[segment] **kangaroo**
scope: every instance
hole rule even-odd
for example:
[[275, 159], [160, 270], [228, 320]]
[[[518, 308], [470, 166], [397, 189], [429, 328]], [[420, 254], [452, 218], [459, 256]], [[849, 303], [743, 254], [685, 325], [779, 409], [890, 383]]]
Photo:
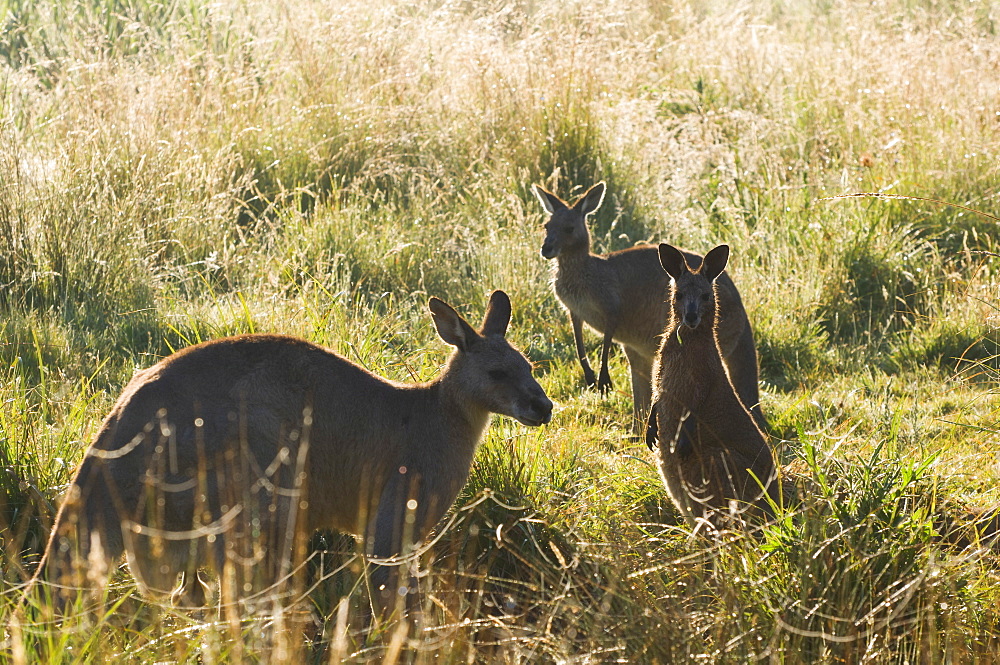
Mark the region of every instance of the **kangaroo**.
[[660, 244], [658, 250], [663, 270], [670, 276], [670, 316], [663, 335], [654, 370], [654, 405], [648, 419], [646, 443], [654, 451], [667, 491], [690, 527], [695, 528], [704, 520], [719, 529], [732, 518], [774, 516], [762, 487], [775, 502], [779, 497], [772, 452], [756, 422], [735, 391], [723, 364], [717, 303], [723, 290], [719, 281], [729, 259], [729, 246], [721, 245], [708, 252], [697, 270], [690, 270], [683, 252], [667, 244]]
[[[663, 298], [668, 286], [668, 278], [661, 268], [656, 246], [641, 245], [603, 255], [591, 254], [586, 217], [600, 207], [605, 193], [605, 183], [599, 182], [571, 205], [536, 184], [532, 190], [550, 217], [545, 226], [546, 236], [540, 251], [543, 258], [556, 260], [554, 287], [558, 298], [570, 314], [577, 354], [584, 373], [585, 384], [604, 393], [613, 388], [607, 362], [612, 342], [619, 342], [630, 365], [633, 400], [633, 427], [638, 433], [649, 412], [652, 388], [652, 369], [662, 333], [667, 322], [669, 309]], [[724, 273], [719, 277], [721, 318], [719, 324], [719, 339], [726, 365], [737, 391], [762, 428], [767, 427], [759, 403], [757, 356], [752, 330], [738, 290], [728, 275]], [[582, 331], [583, 323], [603, 335], [600, 372], [596, 379], [587, 358]], [[683, 252], [688, 261], [698, 265], [703, 257], [690, 252]]]
[[[498, 290], [492, 296], [478, 333], [447, 303], [432, 297], [428, 304], [438, 333], [454, 350], [439, 377], [425, 384], [402, 384], [383, 379], [320, 346], [289, 336], [249, 335], [219, 339], [183, 349], [134, 376], [103, 423], [70, 485], [36, 578], [53, 586], [52, 594], [65, 602], [72, 587], [103, 585], [109, 568], [124, 554], [141, 591], [150, 597], [171, 594], [201, 606], [196, 570], [212, 568], [237, 596], [278, 583], [304, 559], [306, 538], [318, 529], [334, 529], [364, 537], [368, 556], [390, 559], [427, 535], [453, 503], [467, 479], [476, 449], [493, 413], [505, 414], [532, 428], [549, 422], [553, 404], [533, 377], [530, 363], [505, 337], [512, 310], [508, 295]], [[382, 598], [392, 595], [385, 566], [374, 568], [373, 585]]]

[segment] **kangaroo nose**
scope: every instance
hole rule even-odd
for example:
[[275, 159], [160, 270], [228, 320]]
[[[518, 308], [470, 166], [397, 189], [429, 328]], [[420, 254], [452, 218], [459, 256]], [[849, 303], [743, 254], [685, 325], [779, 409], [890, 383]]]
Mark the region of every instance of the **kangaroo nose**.
[[689, 312], [685, 314], [684, 322], [688, 327], [693, 328], [697, 326], [700, 321], [700, 318], [697, 313]]
[[545, 240], [542, 244], [542, 256], [548, 259], [555, 259], [559, 254], [559, 243], [550, 235], [546, 235]]
[[537, 411], [541, 417], [541, 421], [544, 425], [551, 421], [553, 403], [546, 397], [541, 398], [533, 403], [533, 409]]

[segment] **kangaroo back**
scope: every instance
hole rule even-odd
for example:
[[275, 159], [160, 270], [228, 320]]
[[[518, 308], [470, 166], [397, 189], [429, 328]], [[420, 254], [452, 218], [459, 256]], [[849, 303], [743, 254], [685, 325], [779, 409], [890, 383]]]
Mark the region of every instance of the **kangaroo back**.
[[659, 248], [662, 265], [671, 278], [670, 298], [671, 316], [665, 329], [654, 373], [654, 405], [649, 418], [646, 435], [647, 444], [654, 449], [662, 477], [672, 499], [692, 529], [705, 520], [717, 527], [740, 522], [746, 516], [763, 517], [772, 515], [766, 495], [777, 499], [772, 453], [754, 419], [736, 393], [722, 361], [717, 333], [718, 278], [728, 261], [729, 249], [724, 244], [707, 253], [699, 268], [691, 271], [681, 251], [663, 243]]
[[[493, 411], [534, 427], [550, 420], [552, 404], [532, 376], [529, 361], [505, 339], [511, 309], [506, 294], [494, 292], [479, 332], [444, 302], [432, 298], [429, 306], [440, 337], [456, 348], [438, 379], [425, 384], [401, 384], [384, 380], [324, 348], [290, 336], [252, 335], [217, 340], [184, 349], [136, 375], [128, 384], [90, 446], [61, 507], [36, 580], [50, 584], [59, 611], [74, 599], [76, 588], [97, 589], [123, 553], [142, 591], [200, 605], [204, 602], [196, 571], [212, 568], [233, 599], [270, 587], [282, 588], [304, 558], [307, 538], [317, 529], [334, 529], [366, 537], [368, 554], [385, 559], [399, 554], [411, 543], [423, 538], [451, 505], [468, 476], [473, 455]], [[386, 582], [389, 574], [377, 568], [374, 578]]]

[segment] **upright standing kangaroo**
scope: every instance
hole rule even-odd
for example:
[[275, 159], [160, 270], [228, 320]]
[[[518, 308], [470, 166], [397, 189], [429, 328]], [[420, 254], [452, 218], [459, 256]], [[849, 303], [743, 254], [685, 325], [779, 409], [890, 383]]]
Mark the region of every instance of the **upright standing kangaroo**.
[[[587, 386], [606, 392], [612, 387], [607, 361], [613, 341], [621, 345], [629, 361], [632, 383], [634, 428], [639, 431], [649, 412], [651, 392], [651, 371], [661, 335], [667, 322], [669, 308], [663, 299], [668, 287], [668, 278], [661, 268], [656, 246], [643, 245], [602, 255], [591, 254], [586, 217], [600, 207], [605, 193], [605, 184], [601, 182], [592, 187], [571, 206], [536, 184], [532, 190], [551, 217], [545, 225], [546, 236], [541, 251], [543, 258], [557, 260], [554, 286], [557, 297], [569, 311], [577, 352]], [[720, 303], [719, 339], [725, 363], [741, 399], [752, 412], [762, 428], [767, 427], [759, 405], [757, 356], [752, 331], [738, 291], [729, 276], [724, 273], [719, 277]], [[583, 322], [603, 335], [600, 373], [596, 380], [586, 356], [582, 332]], [[697, 265], [703, 257], [684, 251], [688, 260]]]
[[707, 253], [697, 270], [690, 270], [683, 253], [668, 244], [659, 245], [659, 255], [664, 271], [670, 275], [670, 317], [665, 329], [654, 370], [654, 404], [648, 420], [646, 443], [655, 453], [668, 493], [692, 529], [703, 519], [720, 528], [731, 521], [739, 522], [744, 515], [759, 518], [773, 515], [764, 491], [775, 501], [779, 498], [772, 452], [753, 417], [737, 395], [724, 368], [718, 337], [717, 299], [721, 292], [720, 279], [729, 257], [729, 246], [721, 245]]
[[[439, 377], [426, 384], [403, 384], [384, 380], [328, 350], [291, 336], [249, 335], [216, 340], [183, 349], [138, 374], [129, 382], [88, 450], [60, 510], [36, 579], [55, 584], [53, 594], [62, 602], [72, 599], [64, 586], [101, 586], [109, 568], [124, 554], [141, 590], [152, 595], [171, 593], [182, 573], [184, 579], [175, 593], [195, 603], [201, 601], [195, 570], [212, 567], [237, 595], [277, 583], [303, 558], [305, 541], [317, 529], [334, 529], [366, 536], [369, 555], [391, 557], [427, 534], [452, 504], [467, 479], [475, 452], [493, 412], [507, 415], [530, 427], [549, 422], [553, 405], [534, 378], [528, 360], [504, 338], [512, 310], [506, 293], [493, 292], [480, 331], [476, 331], [451, 307], [435, 297], [428, 303], [440, 338], [456, 348]], [[376, 569], [375, 581], [390, 579], [385, 567]]]

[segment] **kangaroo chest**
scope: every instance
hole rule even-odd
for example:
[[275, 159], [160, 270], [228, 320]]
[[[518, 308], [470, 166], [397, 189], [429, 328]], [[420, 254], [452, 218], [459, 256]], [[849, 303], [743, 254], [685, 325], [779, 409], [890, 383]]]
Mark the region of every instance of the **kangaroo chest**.
[[[656, 377], [659, 393], [671, 403], [686, 410], [698, 409], [708, 399], [717, 397], [729, 384], [713, 339], [691, 333], [687, 338], [682, 334], [679, 342], [676, 332], [670, 334], [669, 339], [660, 350], [660, 355], [657, 361]], [[726, 386], [718, 385], [724, 381]]]
[[602, 333], [606, 327], [606, 313], [593, 296], [584, 290], [564, 286], [561, 288], [557, 283], [556, 290], [557, 296], [566, 308], [579, 317], [584, 323]]
[[566, 308], [581, 319], [589, 326], [600, 332], [604, 332], [608, 324], [608, 319], [618, 307], [619, 298], [616, 292], [617, 288], [613, 281], [589, 265], [571, 264], [567, 267], [560, 265], [557, 271], [554, 286], [556, 295]]

